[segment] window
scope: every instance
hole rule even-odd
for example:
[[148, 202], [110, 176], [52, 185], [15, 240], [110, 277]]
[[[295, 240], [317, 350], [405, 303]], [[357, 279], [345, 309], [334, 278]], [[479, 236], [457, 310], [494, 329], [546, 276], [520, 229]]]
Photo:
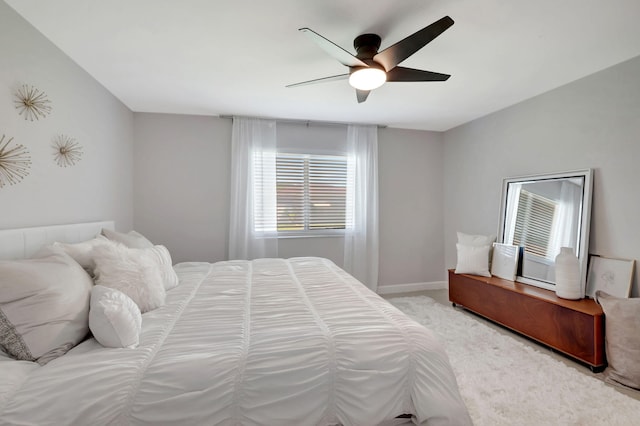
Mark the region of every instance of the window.
[[523, 189], [520, 191], [513, 243], [515, 245], [524, 246], [525, 251], [542, 257], [550, 257], [549, 253], [550, 239], [557, 203], [550, 199]]
[[345, 229], [347, 178], [347, 159], [343, 156], [337, 156], [276, 153], [277, 231], [291, 233]]

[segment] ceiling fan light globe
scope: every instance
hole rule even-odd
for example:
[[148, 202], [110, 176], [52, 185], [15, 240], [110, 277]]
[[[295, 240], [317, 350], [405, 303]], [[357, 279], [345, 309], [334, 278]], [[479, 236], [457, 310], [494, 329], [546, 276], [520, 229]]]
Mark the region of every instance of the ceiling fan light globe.
[[349, 77], [349, 84], [356, 89], [367, 91], [375, 89], [383, 85], [386, 81], [386, 73], [381, 69], [373, 67], [362, 67], [352, 72]]

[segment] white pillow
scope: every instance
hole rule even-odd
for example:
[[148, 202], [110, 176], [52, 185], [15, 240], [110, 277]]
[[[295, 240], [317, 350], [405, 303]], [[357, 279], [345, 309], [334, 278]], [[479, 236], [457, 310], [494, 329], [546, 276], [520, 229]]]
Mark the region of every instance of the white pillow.
[[13, 357], [21, 360], [34, 361], [44, 364], [62, 355], [83, 340], [89, 332], [88, 319], [90, 293], [93, 283], [89, 275], [69, 256], [61, 252], [38, 258], [9, 261], [0, 261], [0, 346]]
[[91, 291], [89, 318], [89, 327], [94, 337], [102, 346], [114, 348], [134, 348], [138, 346], [141, 329], [142, 318], [140, 309], [132, 299], [118, 290], [106, 287], [102, 285], [95, 285]]
[[63, 251], [71, 257], [86, 270], [92, 274], [95, 267], [95, 262], [93, 256], [93, 249], [100, 244], [108, 244], [109, 240], [101, 235], [99, 235], [92, 239], [78, 243], [69, 243], [55, 242], [50, 246], [54, 250], [59, 250]]
[[131, 231], [126, 234], [121, 233], [107, 229], [103, 229], [100, 237], [107, 238], [111, 241], [120, 243], [132, 249], [152, 249], [156, 257], [166, 290], [172, 289], [178, 285], [178, 277], [173, 269], [172, 260], [168, 249], [164, 246], [154, 244], [141, 234], [135, 231]]
[[455, 273], [460, 274], [470, 274], [491, 277], [489, 270], [489, 254], [490, 246], [480, 246], [464, 245], [460, 243], [456, 244], [457, 252], [457, 264]]
[[166, 293], [156, 254], [151, 250], [132, 249], [118, 243], [99, 245], [93, 249], [96, 266], [95, 270], [96, 284], [119, 290], [131, 298], [138, 306], [142, 313], [158, 308], [164, 304]]
[[171, 256], [167, 248], [161, 245], [157, 245], [149, 249], [134, 249], [137, 250], [149, 250], [154, 256], [160, 272], [165, 290], [169, 290], [177, 286], [179, 282], [178, 276], [173, 268]]
[[104, 228], [101, 232], [101, 234], [110, 240], [115, 241], [121, 243], [130, 248], [150, 248], [154, 246], [148, 239], [141, 234], [135, 231], [131, 231], [128, 233], [122, 233]]
[[466, 234], [461, 232], [457, 232], [458, 239], [458, 243], [468, 246], [491, 246], [496, 239], [496, 235], [476, 235]]

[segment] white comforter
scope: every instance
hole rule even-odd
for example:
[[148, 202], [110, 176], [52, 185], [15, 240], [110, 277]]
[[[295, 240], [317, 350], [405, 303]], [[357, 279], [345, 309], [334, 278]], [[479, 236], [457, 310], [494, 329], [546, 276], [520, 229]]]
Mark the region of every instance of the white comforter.
[[144, 315], [140, 347], [133, 349], [105, 349], [92, 338], [46, 365], [0, 358], [0, 424], [61, 425], [151, 424], [156, 425], [375, 425], [404, 413], [413, 414], [417, 424], [471, 424], [445, 353], [433, 335], [326, 259], [298, 258], [288, 260], [276, 259], [182, 264], [175, 266], [182, 283], [168, 293], [167, 305]]

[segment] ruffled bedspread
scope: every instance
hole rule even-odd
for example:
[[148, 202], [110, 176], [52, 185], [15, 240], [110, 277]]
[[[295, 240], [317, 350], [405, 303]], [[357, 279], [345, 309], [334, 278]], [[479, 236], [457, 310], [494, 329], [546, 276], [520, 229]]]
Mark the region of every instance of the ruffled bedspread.
[[401, 414], [412, 414], [415, 423], [433, 425], [465, 425], [471, 423], [445, 352], [431, 332], [410, 319], [325, 258], [296, 258], [209, 263], [184, 263], [176, 266], [181, 285], [168, 292], [166, 306], [144, 314], [140, 346], [135, 349], [107, 349], [90, 339], [45, 366], [0, 357], [0, 424], [65, 425], [364, 425], [369, 426], [389, 421]]

